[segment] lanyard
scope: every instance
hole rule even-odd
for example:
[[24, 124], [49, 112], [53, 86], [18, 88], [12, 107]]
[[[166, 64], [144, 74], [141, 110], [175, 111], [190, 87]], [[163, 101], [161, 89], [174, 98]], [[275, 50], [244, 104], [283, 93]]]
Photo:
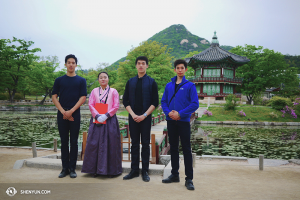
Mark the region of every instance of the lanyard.
[[99, 87], [99, 95], [100, 103], [102, 103], [103, 98], [106, 96], [105, 102], [104, 103], [106, 104], [108, 96], [110, 90], [110, 86], [108, 89], [101, 99], [100, 98], [102, 94], [100, 93], [101, 87]]

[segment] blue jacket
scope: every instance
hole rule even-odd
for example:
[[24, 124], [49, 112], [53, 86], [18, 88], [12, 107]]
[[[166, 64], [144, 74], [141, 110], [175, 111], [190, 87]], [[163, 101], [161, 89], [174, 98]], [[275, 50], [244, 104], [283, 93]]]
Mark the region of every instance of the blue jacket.
[[[169, 102], [174, 94], [175, 92], [175, 84], [177, 79], [177, 75], [171, 79], [172, 81], [167, 84], [162, 98], [161, 101], [161, 105], [164, 112], [167, 117], [165, 118], [168, 120], [173, 120], [167, 115], [173, 110], [177, 111], [180, 115], [181, 119], [178, 121], [182, 121], [189, 122], [190, 120], [191, 114], [196, 111], [199, 107], [199, 104], [197, 92], [195, 84], [186, 80], [184, 75], [181, 83], [179, 85], [180, 88], [170, 103], [169, 105]], [[183, 83], [188, 82], [185, 84]]]

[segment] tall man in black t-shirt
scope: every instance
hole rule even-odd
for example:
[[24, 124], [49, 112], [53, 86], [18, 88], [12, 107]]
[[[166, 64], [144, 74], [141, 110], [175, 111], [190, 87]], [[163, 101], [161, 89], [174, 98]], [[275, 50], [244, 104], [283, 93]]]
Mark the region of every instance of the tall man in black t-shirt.
[[128, 80], [123, 97], [123, 102], [124, 106], [129, 113], [129, 126], [130, 134], [132, 141], [131, 153], [132, 157], [131, 164], [131, 172], [122, 179], [126, 180], [131, 179], [139, 176], [139, 161], [140, 139], [141, 136], [142, 150], [141, 154], [142, 160], [142, 177], [143, 181], [148, 182], [150, 181], [150, 177], [148, 175], [149, 163], [150, 149], [149, 145], [150, 143], [151, 121], [151, 114], [158, 105], [158, 92], [157, 85], [154, 79], [150, 77], [146, 74], [146, 70], [148, 67], [148, 59], [144, 56], [140, 56], [135, 60], [136, 67], [138, 71], [138, 75]]
[[[57, 117], [58, 127], [61, 140], [61, 150], [62, 170], [60, 174], [59, 173], [59, 178], [62, 178], [69, 174], [72, 179], [77, 177], [76, 171], [75, 173], [78, 151], [78, 138], [80, 126], [80, 106], [85, 102], [87, 94], [86, 83], [85, 79], [75, 74], [75, 69], [77, 66], [77, 59], [74, 55], [70, 54], [65, 57], [65, 65], [67, 69], [66, 75], [57, 78], [54, 83], [52, 94], [52, 100], [58, 110]], [[69, 151], [69, 132], [70, 134], [70, 154]], [[59, 95], [59, 101], [56, 99]]]

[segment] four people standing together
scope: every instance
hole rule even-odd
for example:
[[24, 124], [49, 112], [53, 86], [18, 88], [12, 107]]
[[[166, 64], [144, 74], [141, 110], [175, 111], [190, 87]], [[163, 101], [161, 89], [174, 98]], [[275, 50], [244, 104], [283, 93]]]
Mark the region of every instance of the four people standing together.
[[[119, 126], [116, 114], [119, 107], [119, 95], [116, 89], [112, 88], [108, 85], [109, 79], [109, 75], [105, 72], [99, 72], [98, 77], [100, 87], [93, 89], [89, 97], [89, 106], [92, 116], [90, 122], [86, 147], [82, 169], [82, 173], [89, 173], [95, 176], [100, 175], [107, 175], [110, 177], [122, 174], [121, 144]], [[171, 151], [172, 174], [166, 179], [161, 180], [164, 183], [179, 182], [179, 136], [183, 149], [186, 179], [185, 186], [190, 190], [195, 190], [192, 181], [193, 177], [192, 158], [190, 140], [190, 119], [191, 115], [199, 106], [196, 88], [194, 84], [186, 80], [184, 75], [187, 70], [187, 63], [183, 60], [176, 60], [174, 65], [177, 76], [173, 77], [171, 82], [167, 84], [161, 102], [162, 108], [167, 117], [167, 125]], [[142, 162], [142, 180], [149, 183], [150, 179], [148, 172], [149, 168], [151, 123], [151, 115], [159, 103], [157, 84], [154, 79], [147, 75], [146, 71], [149, 66], [147, 57], [141, 56], [136, 59], [137, 75], [129, 80], [126, 85], [123, 100], [123, 104], [129, 114], [129, 128], [132, 141], [131, 153], [132, 157], [131, 162], [131, 172], [122, 178], [128, 180], [139, 176], [140, 172], [139, 168], [140, 162], [140, 139], [142, 146], [141, 156]], [[65, 65], [67, 68], [67, 74], [56, 79], [53, 87], [52, 98], [55, 105], [58, 109], [57, 119], [59, 132], [61, 137], [62, 171], [59, 175], [60, 178], [64, 177], [70, 173], [70, 178], [76, 178], [76, 174], [75, 170], [76, 166], [78, 147], [78, 138], [80, 126], [80, 106], [85, 102], [87, 94], [86, 87], [86, 81], [75, 74], [75, 69], [77, 65], [77, 58], [73, 55], [68, 55], [65, 59]], [[106, 113], [99, 113], [96, 108], [96, 104], [107, 104], [108, 108]], [[69, 132], [70, 134], [70, 142], [71, 148], [69, 154]], [[59, 101], [56, 99], [59, 95]], [[93, 123], [96, 121], [100, 123]]]

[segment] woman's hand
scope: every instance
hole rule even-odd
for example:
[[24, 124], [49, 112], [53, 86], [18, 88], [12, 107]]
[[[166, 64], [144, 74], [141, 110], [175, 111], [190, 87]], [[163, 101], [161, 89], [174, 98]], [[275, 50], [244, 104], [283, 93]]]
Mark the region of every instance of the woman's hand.
[[100, 115], [97, 119], [98, 122], [102, 123], [108, 118], [105, 114], [101, 114], [103, 115]]

